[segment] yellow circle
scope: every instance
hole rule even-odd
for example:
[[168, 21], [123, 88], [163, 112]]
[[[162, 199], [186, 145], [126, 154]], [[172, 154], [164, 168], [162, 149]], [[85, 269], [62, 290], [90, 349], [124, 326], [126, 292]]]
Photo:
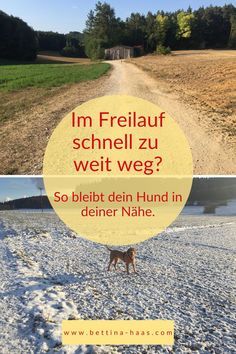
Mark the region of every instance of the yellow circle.
[[58, 215], [67, 225], [81, 236], [97, 242], [116, 245], [122, 245], [140, 242], [161, 232], [174, 221], [186, 203], [192, 183], [192, 157], [188, 142], [179, 126], [168, 114], [152, 103], [136, 97], [118, 95], [120, 96], [106, 96], [89, 101], [76, 108], [63, 119], [54, 131], [49, 141], [45, 154], [43, 171], [46, 191], [52, 205]]

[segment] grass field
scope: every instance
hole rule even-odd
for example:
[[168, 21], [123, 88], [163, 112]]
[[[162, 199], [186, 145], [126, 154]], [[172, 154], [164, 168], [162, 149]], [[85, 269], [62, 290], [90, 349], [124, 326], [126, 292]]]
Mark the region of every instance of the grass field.
[[46, 87], [48, 88], [61, 86], [65, 84], [93, 80], [98, 78], [109, 70], [110, 65], [105, 63], [98, 63], [89, 65], [65, 64], [53, 64], [9, 65], [4, 65], [0, 66], [0, 91], [6, 92], [10, 92], [31, 87]]
[[[42, 158], [50, 135], [62, 118], [75, 107], [88, 100], [99, 96], [103, 91], [104, 82], [108, 79], [110, 66], [109, 64], [98, 62], [93, 63], [89, 59], [83, 58], [70, 58], [62, 57], [53, 53], [46, 53], [39, 56], [34, 63], [28, 63], [16, 62], [8, 60], [0, 60], [0, 134], [1, 138], [0, 155], [1, 164], [0, 167], [1, 173], [12, 174], [20, 173], [20, 166], [26, 165], [34, 166], [35, 172], [38, 167]], [[18, 129], [12, 128], [12, 124], [21, 127]], [[18, 164], [18, 154], [23, 155]]]

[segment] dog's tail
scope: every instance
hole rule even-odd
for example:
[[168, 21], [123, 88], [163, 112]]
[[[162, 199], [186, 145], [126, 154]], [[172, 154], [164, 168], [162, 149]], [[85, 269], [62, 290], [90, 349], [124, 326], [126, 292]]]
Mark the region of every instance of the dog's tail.
[[106, 244], [106, 248], [110, 251], [113, 251], [109, 248]]

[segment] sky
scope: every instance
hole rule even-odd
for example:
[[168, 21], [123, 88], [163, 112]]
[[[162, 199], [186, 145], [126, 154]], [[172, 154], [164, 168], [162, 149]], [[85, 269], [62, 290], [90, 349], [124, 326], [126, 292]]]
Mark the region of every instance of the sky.
[[[36, 30], [50, 30], [62, 33], [67, 33], [71, 31], [83, 31], [88, 13], [96, 4], [97, 0], [0, 0], [0, 9], [10, 15], [16, 16], [21, 18]], [[123, 19], [127, 18], [131, 12], [139, 12], [145, 14], [149, 11], [156, 12], [157, 10], [172, 11], [179, 9], [186, 9], [190, 6], [194, 9], [204, 6], [214, 5], [221, 6], [225, 4], [236, 4], [236, 0], [180, 0], [182, 1], [168, 0], [106, 0], [115, 10], [117, 16]]]
[[[17, 177], [13, 178], [9, 177], [0, 177], [0, 202], [27, 197], [39, 195], [39, 190], [37, 186], [43, 186], [42, 178], [35, 177], [33, 178], [27, 177], [23, 176], [25, 177]], [[45, 191], [43, 191], [43, 194], [45, 194]]]

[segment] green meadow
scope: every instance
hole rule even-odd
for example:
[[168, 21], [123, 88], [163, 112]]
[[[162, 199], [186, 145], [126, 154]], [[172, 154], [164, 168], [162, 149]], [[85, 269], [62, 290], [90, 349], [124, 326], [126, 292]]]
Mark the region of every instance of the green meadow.
[[14, 65], [0, 65], [0, 91], [5, 92], [10, 92], [31, 87], [36, 87], [38, 88], [43, 87], [48, 88], [61, 86], [65, 84], [70, 84], [85, 81], [97, 79], [108, 71], [110, 67], [110, 65], [106, 63], [97, 63], [93, 64], [84, 65], [76, 64], [36, 64]]

